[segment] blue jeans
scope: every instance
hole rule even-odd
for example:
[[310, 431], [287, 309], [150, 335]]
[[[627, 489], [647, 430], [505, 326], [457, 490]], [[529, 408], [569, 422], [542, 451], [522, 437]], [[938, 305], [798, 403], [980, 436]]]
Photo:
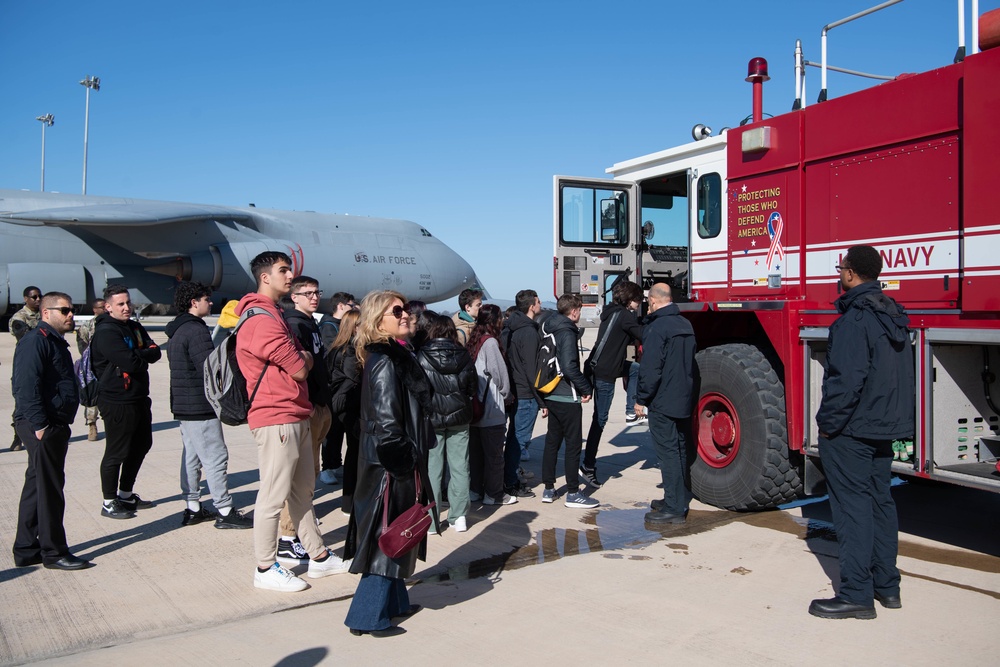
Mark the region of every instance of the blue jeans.
[[[610, 382], [595, 378], [594, 387], [594, 410], [591, 427], [588, 433], [583, 461], [583, 465], [590, 469], [595, 468], [597, 452], [603, 432], [608, 420], [617, 382]], [[625, 410], [627, 414], [634, 414], [635, 399], [637, 388], [639, 363], [631, 362], [629, 370]]]
[[517, 469], [520, 461], [521, 449], [526, 448], [530, 444], [535, 423], [539, 409], [537, 402], [533, 399], [519, 399], [516, 404], [511, 406], [508, 410], [508, 419], [509, 423], [506, 441], [504, 449], [504, 488], [508, 489], [518, 485]]
[[351, 629], [369, 632], [375, 630], [383, 630], [392, 627], [391, 619], [409, 610], [410, 606], [408, 593], [403, 579], [385, 577], [380, 575], [365, 573], [361, 577], [344, 623]]

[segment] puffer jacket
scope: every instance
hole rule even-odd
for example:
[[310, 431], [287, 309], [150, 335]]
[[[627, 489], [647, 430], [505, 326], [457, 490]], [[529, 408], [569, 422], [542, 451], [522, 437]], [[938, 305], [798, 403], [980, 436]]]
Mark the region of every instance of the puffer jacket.
[[908, 328], [909, 320], [903, 308], [892, 299], [884, 295], [877, 281], [870, 281], [850, 289], [837, 299], [836, 306], [841, 316], [830, 326], [823, 386], [823, 399], [816, 417], [819, 432], [831, 436], [844, 434], [852, 437], [883, 440], [913, 437], [915, 430], [914, 356]]
[[563, 378], [547, 398], [553, 398], [560, 397], [574, 401], [579, 401], [582, 396], [588, 396], [592, 394], [592, 386], [582, 373], [580, 363], [578, 327], [564, 315], [554, 312], [547, 316], [541, 327], [543, 337], [550, 334], [554, 335], [556, 347], [556, 354]]
[[202, 318], [187, 313], [183, 313], [167, 324], [165, 330], [169, 340], [166, 345], [170, 374], [170, 409], [175, 419], [182, 421], [202, 421], [217, 418], [205, 395], [204, 378], [204, 362], [214, 348], [209, 329]]
[[440, 429], [470, 424], [472, 417], [472, 398], [477, 392], [477, 378], [475, 366], [467, 350], [448, 338], [428, 339], [421, 347], [417, 354], [418, 362], [425, 372], [434, 390], [430, 419], [435, 429]]

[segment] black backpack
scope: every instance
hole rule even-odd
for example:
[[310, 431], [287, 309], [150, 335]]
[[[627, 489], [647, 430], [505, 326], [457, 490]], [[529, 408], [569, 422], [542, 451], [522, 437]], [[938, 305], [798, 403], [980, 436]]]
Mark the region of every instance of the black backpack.
[[206, 359], [204, 363], [204, 381], [206, 398], [221, 421], [225, 424], [232, 426], [246, 424], [249, 409], [260, 385], [270, 361], [266, 361], [251, 395], [247, 391], [247, 382], [237, 362], [236, 355], [236, 336], [243, 323], [252, 316], [263, 314], [273, 317], [270, 312], [261, 308], [251, 307], [242, 313], [234, 329]]

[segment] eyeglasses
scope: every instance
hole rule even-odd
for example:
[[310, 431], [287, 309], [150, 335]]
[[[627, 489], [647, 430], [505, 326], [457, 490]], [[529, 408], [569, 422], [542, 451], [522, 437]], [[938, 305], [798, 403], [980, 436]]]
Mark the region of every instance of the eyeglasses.
[[315, 298], [319, 298], [323, 296], [323, 290], [317, 291], [305, 291], [296, 293], [293, 295], [302, 296], [308, 299]]
[[41, 295], [39, 294], [29, 294], [24, 298], [29, 299], [36, 300], [41, 299]]
[[403, 314], [406, 313], [408, 316], [410, 313], [410, 303], [403, 306], [395, 305], [391, 310], [384, 313], [384, 316], [391, 314], [397, 319], [401, 319]]
[[45, 310], [53, 311], [59, 311], [63, 316], [67, 316], [73, 312], [73, 307], [57, 307], [45, 308]]
[[851, 268], [845, 265], [835, 265], [835, 269], [839, 272], [845, 270], [852, 270]]

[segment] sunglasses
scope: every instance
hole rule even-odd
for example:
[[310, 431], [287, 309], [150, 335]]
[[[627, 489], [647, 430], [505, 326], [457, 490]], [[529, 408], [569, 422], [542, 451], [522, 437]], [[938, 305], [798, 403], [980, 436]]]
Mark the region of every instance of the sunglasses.
[[55, 311], [59, 311], [63, 316], [67, 316], [73, 312], [73, 307], [57, 307], [47, 308], [44, 310]]
[[396, 305], [389, 311], [385, 315], [391, 314], [397, 319], [401, 319], [403, 314], [403, 313], [410, 314], [410, 304], [407, 304], [403, 306]]

